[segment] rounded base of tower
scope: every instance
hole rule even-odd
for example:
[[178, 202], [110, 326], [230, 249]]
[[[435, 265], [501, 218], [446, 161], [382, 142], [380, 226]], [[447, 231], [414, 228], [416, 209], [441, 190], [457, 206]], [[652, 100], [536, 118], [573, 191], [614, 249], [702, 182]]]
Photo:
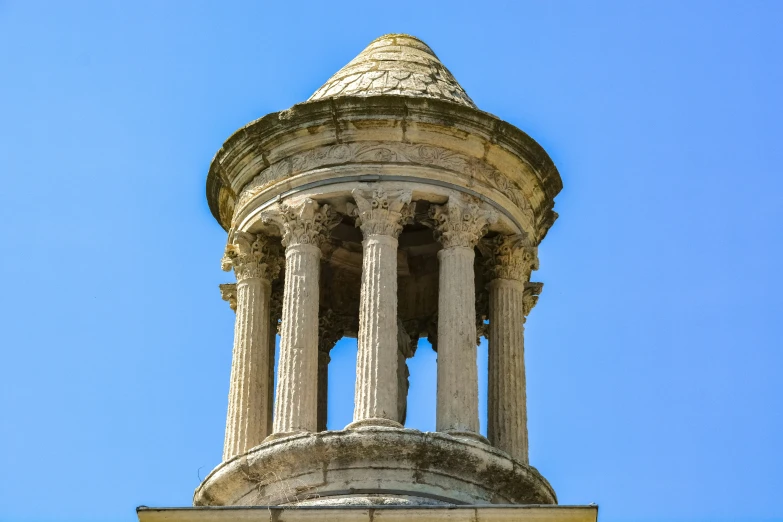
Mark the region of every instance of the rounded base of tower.
[[313, 505], [449, 505], [475, 504], [557, 504], [556, 496], [550, 485], [534, 468], [515, 461], [505, 453], [479, 441], [455, 437], [448, 434], [387, 427], [365, 427], [361, 429], [298, 434], [264, 443], [218, 466], [197, 489], [194, 496], [194, 506]]

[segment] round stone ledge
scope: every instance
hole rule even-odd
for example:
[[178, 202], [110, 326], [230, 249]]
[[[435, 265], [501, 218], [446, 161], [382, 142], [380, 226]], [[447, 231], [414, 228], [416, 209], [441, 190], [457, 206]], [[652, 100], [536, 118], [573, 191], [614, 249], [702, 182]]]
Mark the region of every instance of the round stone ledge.
[[534, 468], [515, 461], [503, 452], [478, 441], [452, 437], [446, 434], [387, 427], [365, 427], [360, 429], [296, 435], [266, 442], [218, 466], [194, 492], [194, 506], [227, 506], [349, 504], [450, 505], [473, 504], [557, 504], [556, 496], [550, 485]]

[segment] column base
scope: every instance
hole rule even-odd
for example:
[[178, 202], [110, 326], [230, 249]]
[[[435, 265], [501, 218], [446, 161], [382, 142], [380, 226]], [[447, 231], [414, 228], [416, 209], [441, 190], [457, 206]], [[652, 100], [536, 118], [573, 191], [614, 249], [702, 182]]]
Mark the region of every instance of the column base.
[[269, 442], [288, 437], [299, 435], [307, 434], [312, 433], [308, 430], [294, 430], [294, 431], [274, 433], [271, 434], [264, 439], [263, 443]]
[[369, 418], [355, 421], [346, 426], [345, 429], [348, 430], [357, 429], [365, 427], [382, 427], [403, 428], [403, 425], [399, 422], [383, 418]]
[[485, 437], [478, 433], [470, 431], [451, 430], [447, 430], [442, 432], [443, 433], [450, 436], [461, 439], [465, 439], [477, 441], [486, 444], [490, 444], [489, 440]]

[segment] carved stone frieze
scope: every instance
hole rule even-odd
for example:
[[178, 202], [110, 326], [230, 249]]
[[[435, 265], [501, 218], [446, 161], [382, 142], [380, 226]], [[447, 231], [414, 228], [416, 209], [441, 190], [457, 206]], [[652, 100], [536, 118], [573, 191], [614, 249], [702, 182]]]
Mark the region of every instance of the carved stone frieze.
[[445, 205], [433, 205], [430, 209], [430, 216], [434, 223], [435, 236], [437, 240], [441, 242], [444, 248], [461, 247], [473, 249], [481, 238], [487, 233], [489, 225], [497, 221], [497, 214], [481, 205], [479, 201], [466, 197], [456, 197], [452, 196]]
[[320, 247], [325, 241], [330, 230], [339, 223], [340, 218], [328, 204], [320, 205], [312, 199], [308, 198], [296, 205], [281, 204], [279, 208], [265, 211], [262, 215], [263, 223], [272, 224], [278, 227], [282, 235], [282, 246], [287, 247], [293, 245], [306, 244]]
[[277, 181], [318, 168], [348, 164], [375, 164], [379, 163], [396, 164], [411, 164], [430, 167], [452, 171], [490, 188], [498, 190], [511, 200], [532, 223], [542, 227], [550, 225], [543, 223], [539, 224], [535, 218], [530, 202], [533, 195], [512, 181], [507, 176], [480, 159], [437, 146], [394, 142], [363, 141], [322, 147], [290, 156], [265, 168], [250, 181], [240, 193], [236, 209], [241, 208], [249, 201]]
[[349, 213], [356, 218], [356, 226], [360, 228], [365, 238], [371, 235], [383, 235], [397, 238], [402, 230], [404, 224], [412, 218], [415, 205], [411, 205], [411, 192], [404, 190], [390, 191], [382, 189], [377, 189], [370, 191], [364, 191], [355, 188], [352, 192], [356, 205], [349, 204]]
[[529, 281], [531, 271], [539, 269], [539, 262], [537, 254], [537, 247], [533, 246], [521, 235], [503, 235], [482, 241], [480, 248], [486, 259], [485, 265], [489, 279], [499, 278], [516, 280], [524, 282]]
[[235, 283], [229, 283], [225, 284], [220, 284], [219, 286], [221, 294], [221, 298], [229, 303], [230, 308], [234, 311], [236, 311], [237, 305], [237, 291]]

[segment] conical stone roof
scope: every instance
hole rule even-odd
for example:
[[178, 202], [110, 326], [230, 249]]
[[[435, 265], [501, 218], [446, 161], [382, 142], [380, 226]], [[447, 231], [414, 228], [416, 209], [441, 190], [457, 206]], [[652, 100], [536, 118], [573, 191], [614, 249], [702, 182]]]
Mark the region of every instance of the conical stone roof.
[[473, 108], [477, 107], [453, 76], [426, 44], [413, 36], [401, 34], [389, 34], [376, 39], [355, 58], [335, 74], [308, 99], [312, 101], [333, 97], [357, 96], [397, 95], [411, 97], [441, 99]]

